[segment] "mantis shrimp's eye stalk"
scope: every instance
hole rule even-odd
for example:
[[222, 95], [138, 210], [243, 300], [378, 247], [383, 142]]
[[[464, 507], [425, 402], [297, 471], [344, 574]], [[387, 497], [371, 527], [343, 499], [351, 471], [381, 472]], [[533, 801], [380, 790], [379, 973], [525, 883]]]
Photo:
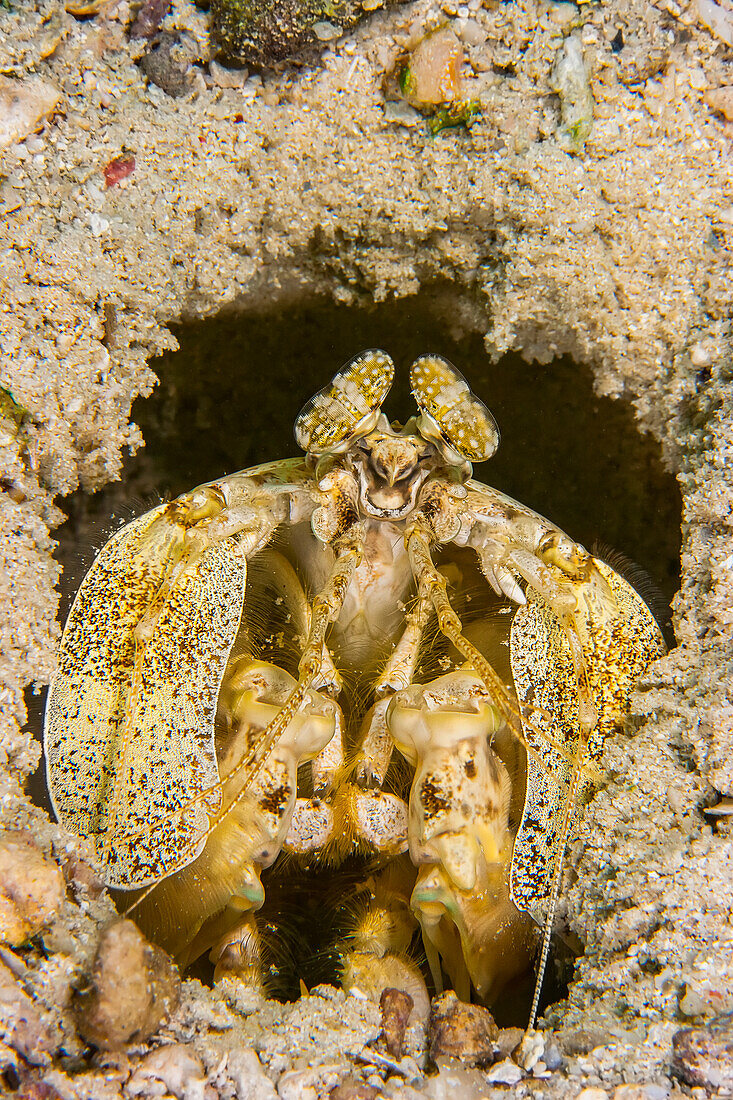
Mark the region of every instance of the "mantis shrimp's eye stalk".
[[496, 452], [500, 438], [498, 427], [490, 411], [471, 391], [464, 377], [449, 361], [439, 355], [424, 355], [412, 364], [410, 375], [412, 393], [420, 411], [419, 425], [422, 435], [434, 442], [446, 444], [464, 460], [475, 462], [486, 460]]
[[354, 440], [369, 433], [376, 424], [381, 406], [392, 384], [394, 373], [393, 360], [382, 350], [370, 349], [351, 359], [336, 373], [331, 382], [306, 403], [295, 421], [295, 439], [303, 450], [314, 455], [343, 453]]

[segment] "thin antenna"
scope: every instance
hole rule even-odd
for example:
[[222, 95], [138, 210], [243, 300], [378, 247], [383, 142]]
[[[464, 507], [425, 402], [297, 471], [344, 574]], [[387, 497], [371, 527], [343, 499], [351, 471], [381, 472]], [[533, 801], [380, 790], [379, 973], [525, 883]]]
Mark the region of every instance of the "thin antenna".
[[576, 747], [568, 794], [561, 827], [558, 833], [554, 855], [554, 867], [547, 913], [545, 920], [533, 998], [527, 1030], [534, 1030], [551, 943], [555, 916], [564, 867], [564, 861], [570, 827], [575, 813], [575, 802], [583, 769], [580, 753]]

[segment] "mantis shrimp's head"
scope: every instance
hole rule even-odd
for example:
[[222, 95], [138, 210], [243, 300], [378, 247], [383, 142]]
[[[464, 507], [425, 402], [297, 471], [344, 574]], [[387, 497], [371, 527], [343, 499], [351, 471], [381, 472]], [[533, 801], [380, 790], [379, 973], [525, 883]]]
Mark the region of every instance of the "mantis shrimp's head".
[[489, 458], [499, 446], [499, 432], [495, 420], [484, 404], [472, 394], [463, 376], [447, 360], [437, 355], [422, 356], [413, 363], [410, 374], [412, 392], [420, 412], [401, 429], [390, 424], [380, 409], [392, 384], [395, 368], [388, 354], [378, 350], [368, 350], [351, 360], [306, 404], [295, 422], [295, 439], [314, 460], [343, 457], [340, 462], [356, 476], [361, 513], [377, 519], [403, 520], [415, 507], [420, 488], [431, 473], [464, 479], [471, 475], [473, 462]]

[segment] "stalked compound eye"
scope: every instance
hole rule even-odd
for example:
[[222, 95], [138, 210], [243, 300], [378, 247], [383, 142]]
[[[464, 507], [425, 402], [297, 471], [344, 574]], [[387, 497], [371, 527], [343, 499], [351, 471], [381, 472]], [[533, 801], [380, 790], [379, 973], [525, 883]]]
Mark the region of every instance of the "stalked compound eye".
[[446, 443], [462, 458], [472, 462], [482, 461], [491, 457], [498, 448], [500, 436], [497, 424], [487, 407], [472, 393], [464, 377], [448, 360], [438, 355], [424, 355], [412, 364], [410, 375], [412, 392], [421, 413], [419, 424], [422, 434], [428, 438]]
[[391, 386], [394, 375], [394, 365], [390, 357], [382, 350], [370, 349], [356, 356], [348, 362], [336, 373], [331, 382], [306, 403], [295, 421], [295, 438], [302, 450], [315, 455], [336, 454], [344, 452], [353, 440], [369, 433], [375, 426], [381, 406]]

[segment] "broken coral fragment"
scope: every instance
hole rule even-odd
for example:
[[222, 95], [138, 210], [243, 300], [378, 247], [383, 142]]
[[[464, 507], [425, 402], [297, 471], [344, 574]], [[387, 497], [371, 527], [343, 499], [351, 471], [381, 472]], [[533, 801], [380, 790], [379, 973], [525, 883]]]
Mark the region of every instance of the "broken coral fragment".
[[580, 40], [575, 36], [569, 36], [558, 52], [550, 77], [550, 87], [559, 95], [561, 107], [561, 125], [558, 134], [559, 142], [566, 152], [578, 153], [582, 151], [585, 142], [592, 130], [594, 102], [584, 62]]
[[154, 1034], [176, 1008], [180, 997], [180, 978], [177, 969], [165, 951], [147, 941], [132, 921], [122, 919], [113, 922], [102, 931], [87, 987], [77, 993], [75, 1006], [78, 1030], [84, 1039], [102, 1050], [116, 1050], [131, 1042], [141, 1042]]
[[396, 69], [400, 94], [408, 103], [428, 116], [431, 132], [436, 133], [445, 128], [460, 125], [470, 126], [480, 112], [479, 104], [474, 100], [465, 98], [465, 88], [462, 73], [465, 57], [462, 44], [451, 28], [445, 24], [421, 38], [408, 57], [399, 64]]
[[408, 62], [401, 71], [400, 82], [402, 92], [406, 99], [415, 106], [420, 107], [454, 103], [462, 99], [461, 69], [464, 61], [464, 52], [460, 41], [447, 25], [425, 35], [412, 50]]
[[0, 941], [11, 946], [19, 946], [49, 924], [59, 910], [65, 895], [65, 885], [62, 873], [56, 864], [45, 856], [32, 842], [20, 834], [11, 832], [0, 835]]
[[47, 80], [37, 76], [33, 76], [20, 80], [0, 76], [0, 149], [4, 149], [15, 143], [20, 142], [40, 128], [42, 123], [55, 107], [60, 97], [60, 91]]
[[433, 1060], [441, 1056], [456, 1058], [467, 1064], [492, 1063], [494, 1056], [494, 1047], [499, 1031], [491, 1013], [481, 1005], [467, 1004], [460, 1000], [452, 990], [433, 998], [429, 1030], [430, 1055]]

